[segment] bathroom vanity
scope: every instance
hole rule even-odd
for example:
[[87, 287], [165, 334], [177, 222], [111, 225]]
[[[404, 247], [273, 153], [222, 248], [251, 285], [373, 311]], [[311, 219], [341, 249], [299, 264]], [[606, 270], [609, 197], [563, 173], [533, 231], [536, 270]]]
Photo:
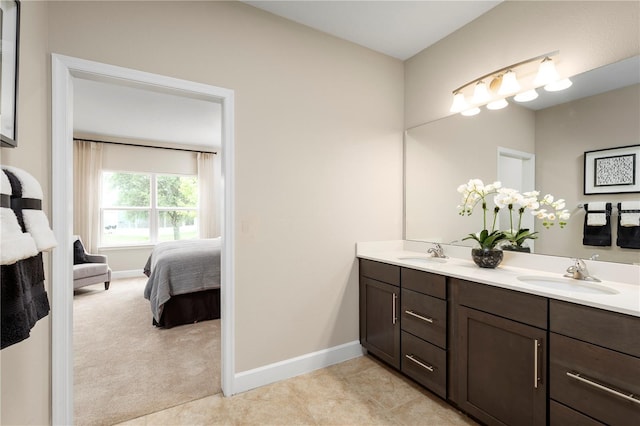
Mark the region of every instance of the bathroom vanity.
[[[640, 423], [640, 281], [640, 268], [624, 264], [619, 275], [629, 279], [592, 284], [565, 282], [561, 273], [553, 273], [566, 259], [554, 259], [544, 256], [536, 266], [533, 255], [510, 254], [499, 268], [492, 270], [481, 269], [462, 255], [445, 259], [430, 258], [418, 244], [408, 248], [404, 242], [378, 246], [367, 243], [358, 246], [360, 273], [360, 337], [362, 345], [372, 354], [479, 421], [489, 425], [542, 425], [593, 424], [630, 425]], [[469, 249], [457, 248], [459, 254], [468, 253]], [[530, 284], [536, 276], [538, 287]], [[540, 283], [558, 284], [544, 287]]]

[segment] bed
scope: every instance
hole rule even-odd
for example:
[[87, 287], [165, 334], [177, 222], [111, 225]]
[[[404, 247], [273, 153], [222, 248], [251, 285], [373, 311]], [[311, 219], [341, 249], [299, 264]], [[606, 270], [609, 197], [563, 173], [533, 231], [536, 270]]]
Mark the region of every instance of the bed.
[[220, 318], [220, 256], [221, 242], [220, 238], [173, 241], [158, 243], [151, 252], [143, 271], [148, 277], [143, 296], [150, 301], [154, 325], [165, 328], [207, 320]]

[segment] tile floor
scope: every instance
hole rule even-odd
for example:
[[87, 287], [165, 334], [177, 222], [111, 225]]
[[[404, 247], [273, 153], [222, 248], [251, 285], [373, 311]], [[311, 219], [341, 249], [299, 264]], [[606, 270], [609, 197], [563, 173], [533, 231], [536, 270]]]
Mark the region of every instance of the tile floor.
[[120, 424], [120, 426], [194, 425], [426, 425], [432, 426], [477, 425], [474, 421], [449, 406], [439, 398], [372, 358], [364, 356], [343, 363], [227, 398], [218, 394], [134, 419]]

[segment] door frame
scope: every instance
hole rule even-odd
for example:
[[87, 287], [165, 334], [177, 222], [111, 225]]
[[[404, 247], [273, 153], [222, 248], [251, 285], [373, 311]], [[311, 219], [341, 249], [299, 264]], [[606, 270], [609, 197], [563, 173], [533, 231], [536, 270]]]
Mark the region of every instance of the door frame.
[[221, 235], [222, 239], [221, 260], [221, 374], [223, 395], [228, 396], [234, 394], [235, 348], [235, 326], [233, 313], [235, 276], [234, 271], [235, 234], [234, 213], [235, 209], [234, 140], [234, 91], [229, 89], [57, 54], [53, 53], [51, 57], [52, 83], [52, 153], [52, 205], [51, 224], [59, 246], [51, 254], [51, 322], [52, 326], [51, 367], [51, 412], [53, 425], [73, 425], [73, 291], [72, 284], [73, 184], [73, 78], [83, 78], [101, 81], [116, 81], [140, 87], [152, 87], [156, 90], [180, 91], [190, 96], [195, 96], [220, 103], [222, 107], [222, 202]]

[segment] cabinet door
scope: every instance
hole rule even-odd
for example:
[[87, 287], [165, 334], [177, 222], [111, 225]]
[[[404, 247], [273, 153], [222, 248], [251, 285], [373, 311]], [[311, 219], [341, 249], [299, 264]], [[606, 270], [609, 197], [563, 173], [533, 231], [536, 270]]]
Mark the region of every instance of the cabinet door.
[[398, 287], [360, 276], [360, 340], [362, 345], [372, 354], [396, 368], [400, 368], [400, 341], [399, 300], [399, 287]]
[[546, 384], [544, 378], [546, 374], [546, 331], [490, 314], [465, 307], [458, 306], [458, 347], [460, 351], [458, 359], [458, 383], [460, 390], [460, 407], [483, 422], [490, 425], [543, 425], [546, 421]]

